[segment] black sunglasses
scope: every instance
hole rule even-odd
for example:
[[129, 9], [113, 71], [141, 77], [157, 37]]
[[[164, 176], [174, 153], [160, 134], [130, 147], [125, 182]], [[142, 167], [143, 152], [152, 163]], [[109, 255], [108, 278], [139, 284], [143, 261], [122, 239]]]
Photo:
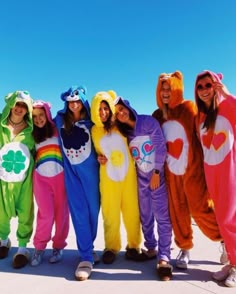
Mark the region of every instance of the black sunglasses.
[[197, 86], [197, 90], [209, 89], [212, 88], [213, 85], [211, 83], [207, 83], [203, 86], [202, 84], [198, 84]]

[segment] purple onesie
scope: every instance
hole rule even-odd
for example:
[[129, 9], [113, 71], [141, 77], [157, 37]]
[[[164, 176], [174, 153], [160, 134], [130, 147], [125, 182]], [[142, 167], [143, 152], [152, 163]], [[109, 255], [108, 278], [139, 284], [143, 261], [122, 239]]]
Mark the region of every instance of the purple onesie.
[[[164, 260], [168, 262], [170, 259], [170, 252], [172, 233], [172, 226], [170, 220], [169, 213], [168, 198], [164, 175], [164, 165], [167, 153], [166, 146], [166, 142], [159, 123], [151, 115], [138, 115], [135, 110], [131, 108], [128, 101], [119, 97], [116, 102], [118, 105], [120, 99], [127, 108], [132, 112], [135, 117], [136, 124], [134, 129], [128, 133], [129, 146], [133, 157], [135, 159], [138, 178], [139, 200], [140, 213], [143, 233], [145, 240], [144, 244], [147, 249], [155, 249], [158, 244], [158, 260]], [[150, 180], [154, 170], [158, 170], [160, 173], [160, 187], [152, 191], [150, 188]], [[157, 223], [158, 243], [155, 235], [155, 220]]]

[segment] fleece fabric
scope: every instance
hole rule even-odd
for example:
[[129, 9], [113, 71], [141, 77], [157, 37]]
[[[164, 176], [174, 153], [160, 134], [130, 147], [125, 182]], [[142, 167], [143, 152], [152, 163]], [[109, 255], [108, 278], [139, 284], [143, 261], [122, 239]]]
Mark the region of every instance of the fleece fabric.
[[[100, 209], [99, 176], [99, 168], [96, 153], [92, 142], [90, 133], [92, 125], [92, 122], [90, 118], [90, 107], [86, 97], [86, 88], [74, 86], [60, 96], [65, 103], [63, 109], [58, 112], [55, 118], [55, 122], [59, 133], [59, 140], [64, 162], [65, 182], [70, 212], [76, 236], [77, 244], [81, 261], [88, 261], [93, 263], [93, 250], [94, 246], [93, 244], [97, 234], [99, 207]], [[75, 101], [80, 99], [86, 110], [86, 115], [85, 119], [74, 122], [73, 126], [69, 133], [65, 132], [64, 123], [64, 115], [68, 106], [68, 101]]]
[[[172, 228], [169, 215], [168, 200], [167, 191], [164, 176], [164, 165], [166, 157], [166, 144], [164, 136], [159, 124], [151, 115], [138, 115], [134, 109], [130, 105], [128, 101], [120, 97], [116, 98], [116, 104], [123, 103], [135, 117], [135, 128], [130, 131], [128, 135], [129, 147], [136, 164], [138, 179], [139, 201], [142, 229], [145, 239], [144, 244], [147, 249], [155, 249], [158, 245], [158, 260], [164, 260], [168, 262], [170, 259], [170, 251], [172, 232]], [[160, 171], [160, 187], [152, 191], [150, 188], [150, 179], [155, 169]], [[155, 229], [157, 228], [158, 242], [156, 238]], [[156, 221], [157, 226], [154, 225]]]
[[[66, 240], [69, 230], [69, 211], [64, 180], [64, 168], [62, 155], [60, 149], [58, 138], [58, 134], [51, 116], [50, 107], [49, 103], [42, 101], [35, 101], [33, 104], [33, 108], [44, 108], [47, 119], [51, 124], [51, 127], [54, 128], [54, 133], [52, 137], [47, 139], [37, 144], [36, 143], [35, 165], [33, 173], [33, 190], [38, 209], [37, 216], [37, 223], [34, 238], [33, 240], [34, 246], [37, 250], [44, 250], [46, 247], [48, 242], [52, 239], [52, 247], [58, 249], [62, 249], [67, 245]], [[55, 224], [55, 228], [53, 237], [51, 236], [53, 227]]]
[[127, 235], [127, 247], [132, 248], [139, 248], [141, 241], [141, 234], [138, 201], [137, 179], [135, 166], [128, 147], [127, 139], [118, 131], [116, 127], [113, 127], [109, 133], [105, 130], [99, 115], [100, 102], [107, 101], [113, 115], [115, 110], [113, 98], [113, 93], [109, 92], [98, 92], [93, 98], [91, 104], [91, 117], [94, 124], [92, 128], [92, 137], [96, 151], [99, 154], [105, 155], [107, 159], [107, 163], [104, 165], [100, 165], [100, 181], [101, 203], [104, 225], [105, 249], [117, 252], [121, 250], [120, 221], [121, 216], [120, 214], [122, 211], [123, 220]]
[[[26, 91], [18, 91], [8, 94], [5, 98], [6, 104], [0, 116], [0, 183], [0, 239], [7, 239], [10, 233], [10, 221], [12, 217], [18, 217], [17, 237], [19, 246], [25, 247], [29, 241], [33, 230], [33, 220], [34, 216], [32, 184], [32, 173], [34, 162], [33, 158], [34, 146], [34, 141], [32, 135], [32, 130], [33, 126], [32, 119], [32, 100], [29, 93]], [[10, 112], [17, 102], [23, 102], [27, 105], [28, 111], [27, 127], [21, 131], [18, 135], [11, 137], [11, 133], [7, 125], [7, 120], [10, 114]]]
[[[200, 117], [197, 128], [200, 138], [204, 155], [204, 167], [206, 179], [210, 195], [214, 202], [216, 216], [221, 233], [224, 240], [228, 255], [229, 260], [232, 265], [236, 265], [236, 199], [235, 195], [236, 187], [236, 119], [236, 97], [230, 94], [226, 98], [218, 94], [218, 111], [214, 131], [207, 131], [203, 126], [205, 119], [205, 114], [200, 111]], [[207, 73], [209, 74], [213, 82], [216, 81], [222, 83], [223, 75], [212, 72], [213, 71], [206, 71], [202, 72], [197, 76], [196, 80]], [[196, 85], [195, 83], [195, 100], [198, 100]]]
[[[170, 214], [176, 244], [180, 249], [190, 250], [193, 246], [193, 239], [192, 222], [191, 218], [193, 218], [201, 230], [206, 236], [215, 241], [222, 239], [219, 230], [213, 208], [209, 205], [210, 201], [210, 196], [207, 189], [204, 173], [202, 151], [201, 146], [196, 134], [195, 125], [195, 119], [197, 112], [195, 103], [184, 99], [183, 94], [183, 74], [179, 71], [168, 74], [164, 73], [159, 76], [156, 91], [156, 101], [159, 108], [153, 112], [153, 117], [157, 119], [161, 125], [166, 139], [167, 149], [167, 155], [165, 172], [169, 198]], [[163, 112], [164, 106], [160, 94], [163, 81], [168, 83], [171, 90], [171, 96], [167, 107], [168, 111], [168, 119], [164, 119]]]

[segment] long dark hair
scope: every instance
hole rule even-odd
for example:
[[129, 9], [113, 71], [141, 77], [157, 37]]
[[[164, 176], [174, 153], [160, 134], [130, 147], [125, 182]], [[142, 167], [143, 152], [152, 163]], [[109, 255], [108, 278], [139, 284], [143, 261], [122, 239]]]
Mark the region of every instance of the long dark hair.
[[[208, 109], [207, 107], [203, 101], [197, 96], [196, 102], [198, 109], [198, 119], [199, 117], [201, 112], [207, 115], [206, 116], [203, 126], [204, 129], [205, 127], [207, 131], [210, 130], [214, 130], [215, 126], [215, 124], [218, 112], [218, 105], [217, 94], [215, 94], [213, 98], [209, 107]], [[199, 76], [196, 82], [196, 83], [203, 78], [208, 77], [212, 78], [210, 74], [208, 73], [205, 74], [200, 76]]]
[[39, 144], [40, 143], [53, 136], [55, 132], [55, 127], [51, 122], [47, 120], [46, 125], [45, 123], [44, 127], [40, 128], [35, 125], [34, 124], [33, 130], [33, 134], [32, 132], [35, 142]]
[[[121, 123], [116, 117], [115, 123], [117, 127], [121, 134], [123, 134], [123, 136], [128, 137], [131, 132], [133, 131], [132, 127], [125, 123]], [[122, 101], [120, 101], [115, 105], [119, 105], [119, 104], [123, 106], [127, 109], [129, 110], [129, 116], [130, 120], [135, 121], [136, 121], [135, 115], [133, 113]]]
[[113, 114], [112, 113], [111, 109], [108, 102], [106, 100], [102, 100], [101, 103], [103, 102], [109, 109], [110, 113], [108, 118], [106, 122], [103, 122], [104, 128], [108, 133], [110, 132], [114, 124], [113, 120], [112, 119]]
[[[67, 102], [67, 107], [63, 117], [64, 126], [66, 133], [70, 133], [71, 130], [74, 124], [74, 119], [73, 114], [69, 108], [68, 106], [69, 102]], [[86, 113], [87, 115], [86, 109], [82, 102], [81, 101], [82, 106], [83, 106], [80, 112], [80, 119], [85, 119], [86, 117]]]

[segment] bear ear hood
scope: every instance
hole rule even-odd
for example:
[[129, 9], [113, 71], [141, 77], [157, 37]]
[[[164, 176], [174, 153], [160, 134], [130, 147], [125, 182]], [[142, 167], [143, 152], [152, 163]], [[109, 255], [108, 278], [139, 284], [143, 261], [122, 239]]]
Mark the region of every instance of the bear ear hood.
[[54, 124], [51, 114], [51, 104], [48, 102], [42, 101], [44, 100], [35, 100], [33, 103], [33, 108], [43, 108], [45, 110], [46, 116], [49, 122], [54, 125]]
[[104, 125], [100, 118], [99, 112], [100, 104], [102, 101], [106, 101], [108, 104], [111, 110], [112, 114], [115, 114], [115, 108], [114, 101], [117, 96], [116, 92], [112, 90], [108, 90], [110, 91], [101, 91], [96, 93], [91, 102], [91, 119], [94, 124], [98, 127], [104, 127]]
[[87, 99], [87, 88], [84, 86], [79, 86], [75, 85], [77, 86], [72, 86], [66, 91], [61, 94], [61, 100], [64, 101], [64, 109], [60, 110], [59, 113], [65, 113], [66, 111], [68, 102], [80, 100], [85, 108], [86, 110], [87, 115], [87, 119], [90, 119], [90, 107], [89, 103]]
[[9, 93], [9, 94], [5, 96], [5, 102], [6, 104], [3, 110], [2, 115], [3, 120], [6, 124], [7, 117], [9, 116], [11, 110], [15, 105], [18, 102], [22, 102], [26, 104], [28, 109], [28, 122], [27, 122], [31, 128], [33, 127], [32, 116], [32, 108], [33, 100], [31, 97], [29, 92], [27, 91], [14, 91], [16, 92]]
[[[207, 75], [209, 75], [211, 78], [213, 82], [218, 82], [222, 84], [223, 74], [221, 73], [216, 73], [209, 70], [204, 70], [198, 74], [196, 78], [194, 91], [195, 97], [195, 101], [196, 103], [198, 99], [197, 88], [197, 84], [198, 80]], [[220, 102], [222, 99], [223, 101], [223, 97], [219, 97]]]
[[177, 71], [173, 73], [162, 73], [158, 78], [157, 86], [156, 91], [156, 98], [157, 106], [161, 109], [163, 109], [163, 104], [162, 102], [160, 93], [162, 85], [163, 82], [167, 82], [170, 86], [171, 90], [171, 98], [168, 104], [169, 108], [173, 108], [182, 103], [184, 99], [183, 96], [184, 85], [183, 84], [183, 76], [181, 72]]

